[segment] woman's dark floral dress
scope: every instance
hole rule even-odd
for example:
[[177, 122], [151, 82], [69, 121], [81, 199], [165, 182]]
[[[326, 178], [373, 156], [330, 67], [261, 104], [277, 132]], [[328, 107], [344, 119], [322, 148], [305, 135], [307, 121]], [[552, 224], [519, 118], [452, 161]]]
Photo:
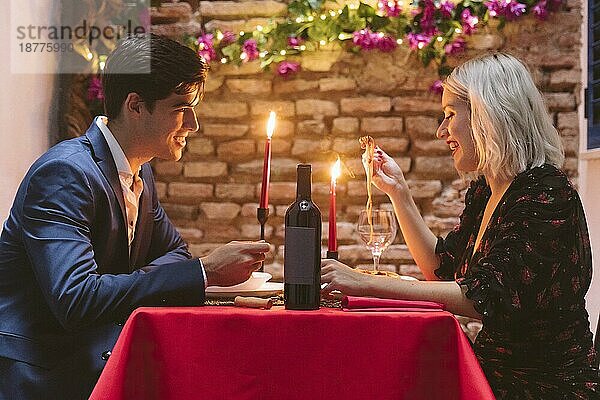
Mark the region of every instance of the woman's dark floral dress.
[[498, 399], [599, 399], [598, 370], [594, 369], [595, 357], [584, 298], [591, 281], [592, 269], [590, 244], [585, 217], [579, 196], [563, 172], [549, 165], [528, 169], [516, 176], [494, 212], [477, 250], [473, 249], [485, 208], [491, 192], [484, 178], [472, 182], [465, 199], [466, 205], [457, 227], [444, 239], [439, 238], [436, 249], [441, 261], [436, 273], [441, 279], [457, 281], [466, 292], [466, 296], [475, 302], [475, 309], [482, 315], [483, 327], [474, 344], [474, 350], [495, 394]]

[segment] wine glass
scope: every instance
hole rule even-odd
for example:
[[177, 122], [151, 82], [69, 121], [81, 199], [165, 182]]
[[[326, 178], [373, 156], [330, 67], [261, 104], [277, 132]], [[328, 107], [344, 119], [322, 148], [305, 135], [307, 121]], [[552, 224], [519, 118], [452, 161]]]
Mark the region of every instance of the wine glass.
[[366, 209], [360, 212], [357, 226], [358, 232], [361, 238], [365, 243], [367, 247], [372, 253], [374, 263], [373, 268], [375, 272], [378, 270], [380, 257], [383, 252], [393, 241], [396, 235], [398, 227], [394, 212], [387, 210], [372, 209], [371, 214], [371, 221], [369, 221], [369, 215]]

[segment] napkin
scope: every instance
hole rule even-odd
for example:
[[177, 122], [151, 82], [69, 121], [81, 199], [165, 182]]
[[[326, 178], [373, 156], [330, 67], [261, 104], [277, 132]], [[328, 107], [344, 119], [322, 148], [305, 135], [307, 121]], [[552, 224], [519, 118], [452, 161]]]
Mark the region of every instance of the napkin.
[[342, 299], [342, 307], [344, 311], [417, 311], [421, 312], [434, 311], [444, 311], [444, 305], [436, 302], [426, 301], [399, 300], [395, 299], [387, 299], [368, 297], [344, 296]]

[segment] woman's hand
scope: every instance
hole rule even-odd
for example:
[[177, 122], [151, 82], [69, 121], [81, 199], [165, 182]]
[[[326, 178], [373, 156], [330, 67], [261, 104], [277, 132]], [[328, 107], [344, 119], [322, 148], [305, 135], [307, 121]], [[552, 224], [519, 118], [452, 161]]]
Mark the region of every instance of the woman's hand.
[[383, 191], [388, 195], [401, 191], [408, 190], [408, 188], [403, 173], [401, 169], [395, 160], [378, 147], [376, 147], [374, 157], [373, 180], [374, 185], [379, 189]]
[[371, 280], [373, 279], [373, 276], [361, 273], [336, 260], [330, 259], [323, 259], [321, 265], [321, 283], [328, 283], [322, 290], [323, 294], [328, 295], [332, 290], [337, 290], [346, 295], [352, 295], [359, 296], [368, 295]]

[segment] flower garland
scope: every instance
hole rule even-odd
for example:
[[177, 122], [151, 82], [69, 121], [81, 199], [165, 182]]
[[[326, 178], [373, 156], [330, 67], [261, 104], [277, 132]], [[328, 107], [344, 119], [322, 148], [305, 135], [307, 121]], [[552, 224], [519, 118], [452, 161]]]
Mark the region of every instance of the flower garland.
[[188, 36], [183, 41], [209, 62], [233, 63], [238, 65], [259, 59], [262, 70], [277, 63], [276, 71], [280, 76], [287, 77], [299, 71], [301, 65], [294, 59], [305, 51], [314, 51], [331, 43], [337, 43], [352, 52], [377, 50], [387, 53], [404, 44], [414, 51], [426, 67], [432, 61], [438, 65], [439, 76], [446, 76], [451, 70], [446, 64], [446, 56], [464, 51], [466, 47], [465, 37], [471, 35], [491, 19], [499, 19], [499, 30], [508, 21], [513, 21], [523, 15], [530, 14], [541, 20], [545, 20], [550, 12], [558, 10], [564, 0], [462, 0], [455, 2], [448, 0], [414, 0], [408, 10], [402, 9], [401, 0], [380, 0], [376, 8], [364, 3], [349, 4], [337, 10], [323, 8], [323, 0], [295, 0], [288, 4], [288, 16], [281, 22], [270, 21], [266, 26], [258, 25], [253, 32], [225, 32], [203, 33], [196, 37]]
[[[415, 53], [425, 66], [432, 62], [437, 64], [439, 77], [447, 76], [452, 70], [446, 63], [446, 57], [464, 51], [467, 45], [465, 38], [473, 34], [491, 19], [498, 19], [498, 29], [502, 28], [507, 21], [513, 21], [526, 14], [533, 14], [538, 20], [546, 20], [549, 14], [561, 8], [564, 0], [460, 0], [456, 2], [449, 0], [414, 0], [407, 11], [402, 8], [402, 1], [392, 0], [380, 0], [375, 8], [366, 3], [348, 4], [340, 9], [324, 9], [322, 0], [294, 0], [289, 4], [287, 17], [281, 22], [270, 21], [266, 26], [259, 25], [253, 32], [241, 32], [219, 31], [184, 37], [184, 43], [193, 49], [208, 62], [233, 63], [237, 65], [259, 59], [261, 69], [266, 69], [273, 65], [277, 74], [288, 78], [302, 69], [297, 59], [304, 51], [314, 51], [333, 42], [352, 52], [371, 51], [391, 52], [404, 43]], [[90, 102], [101, 103], [103, 94], [100, 81], [95, 77], [90, 78], [88, 96]], [[430, 88], [433, 92], [442, 92], [441, 81], [437, 80]]]

